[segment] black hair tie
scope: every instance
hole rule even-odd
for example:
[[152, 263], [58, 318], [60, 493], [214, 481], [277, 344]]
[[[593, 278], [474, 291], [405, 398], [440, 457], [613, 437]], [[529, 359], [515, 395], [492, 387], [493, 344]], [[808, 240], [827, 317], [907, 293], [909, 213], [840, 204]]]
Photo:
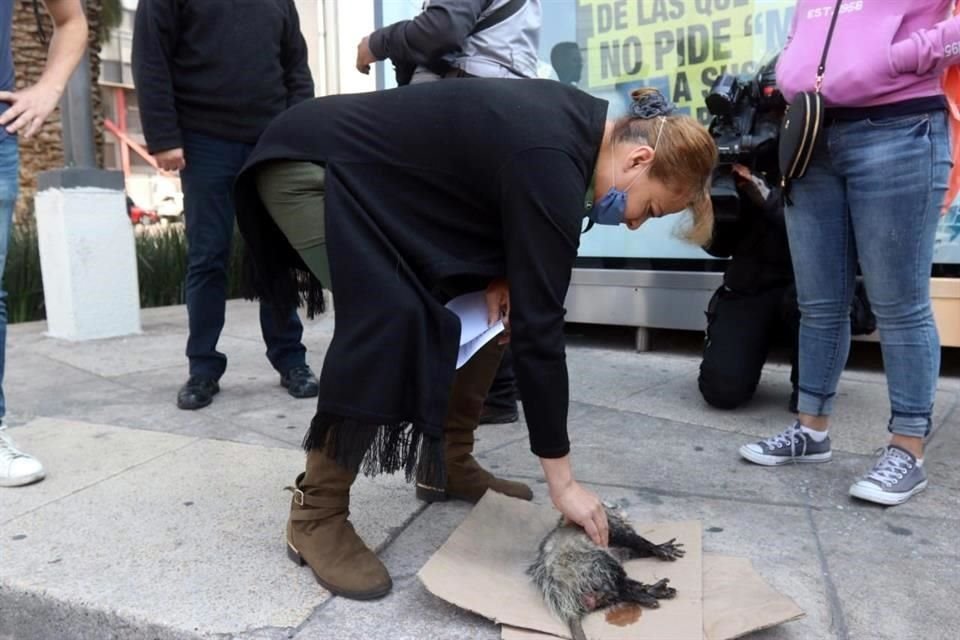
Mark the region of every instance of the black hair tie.
[[636, 118], [649, 119], [662, 116], [667, 116], [671, 114], [675, 108], [673, 104], [669, 101], [658, 91], [654, 91], [641, 96], [633, 101], [630, 108], [631, 115]]

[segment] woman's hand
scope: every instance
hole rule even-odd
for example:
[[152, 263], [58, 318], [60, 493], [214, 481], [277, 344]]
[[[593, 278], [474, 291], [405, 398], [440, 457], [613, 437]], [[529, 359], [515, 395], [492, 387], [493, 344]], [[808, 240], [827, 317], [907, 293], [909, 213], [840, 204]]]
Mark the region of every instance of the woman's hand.
[[510, 301], [509, 286], [507, 280], [502, 278], [497, 278], [490, 283], [485, 292], [485, 298], [488, 314], [488, 325], [491, 326], [502, 319], [504, 326], [504, 330], [498, 339], [498, 344], [505, 344], [509, 343], [510, 337]]
[[549, 488], [552, 502], [567, 520], [582, 527], [594, 543], [604, 547], [608, 546], [609, 538], [609, 529], [605, 511], [602, 503], [596, 495], [581, 486], [573, 477], [568, 456], [556, 459], [541, 458], [541, 464], [544, 470]]

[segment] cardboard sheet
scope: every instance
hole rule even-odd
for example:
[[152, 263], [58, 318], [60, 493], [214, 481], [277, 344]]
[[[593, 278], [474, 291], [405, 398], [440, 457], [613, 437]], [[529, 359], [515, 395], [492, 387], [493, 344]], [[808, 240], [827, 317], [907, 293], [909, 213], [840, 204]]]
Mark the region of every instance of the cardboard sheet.
[[[510, 626], [537, 631], [569, 639], [569, 628], [550, 613], [525, 571], [535, 558], [540, 541], [557, 522], [558, 514], [554, 509], [488, 492], [448, 540], [420, 570], [419, 578], [431, 593], [462, 608]], [[698, 521], [636, 526], [638, 533], [658, 543], [674, 537], [685, 546], [686, 556], [674, 562], [665, 562], [654, 559], [639, 559], [624, 564], [629, 576], [649, 584], [667, 576], [678, 591], [677, 599], [662, 601], [660, 609], [643, 611], [638, 620], [626, 626], [616, 626], [605, 621], [605, 612], [594, 613], [584, 620], [584, 631], [591, 640], [660, 640], [671, 638], [696, 640], [702, 637], [703, 624], [701, 527]]]
[[[704, 554], [703, 602], [704, 640], [732, 640], [756, 631], [800, 618], [805, 614], [794, 601], [772, 589], [754, 570], [749, 559], [742, 558]], [[557, 640], [556, 637], [537, 632], [502, 626], [501, 640]]]
[[802, 617], [805, 613], [792, 599], [774, 590], [754, 569], [749, 559], [724, 556], [704, 556], [704, 631], [706, 640], [731, 640], [755, 631], [767, 628]]

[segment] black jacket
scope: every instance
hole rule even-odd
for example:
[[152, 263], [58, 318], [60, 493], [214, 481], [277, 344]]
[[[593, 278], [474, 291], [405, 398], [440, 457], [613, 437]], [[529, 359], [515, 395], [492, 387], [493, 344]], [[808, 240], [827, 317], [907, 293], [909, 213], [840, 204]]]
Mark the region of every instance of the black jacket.
[[[323, 443], [316, 428], [345, 426], [337, 442], [364, 430], [409, 425], [429, 438], [441, 439], [458, 348], [459, 323], [436, 296], [438, 289], [455, 294], [454, 282], [484, 283], [495, 276], [507, 276], [511, 290], [512, 349], [533, 452], [541, 457], [561, 457], [569, 452], [566, 421], [569, 400], [564, 341], [564, 301], [578, 247], [584, 200], [603, 135], [607, 104], [579, 90], [548, 80], [472, 79], [425, 83], [382, 92], [317, 98], [286, 111], [268, 127], [238, 179], [235, 195], [238, 223], [264, 280], [262, 290], [275, 294], [284, 291], [276, 277], [298, 262], [289, 244], [266, 213], [256, 191], [255, 166], [277, 158], [325, 164], [325, 224], [338, 323], [324, 363], [312, 442]], [[396, 450], [377, 454], [380, 461], [396, 461]], [[380, 444], [391, 445], [391, 438], [379, 437]]]
[[269, 122], [288, 107], [314, 96], [314, 88], [307, 62], [307, 51], [293, 0], [140, 0], [136, 15], [133, 44], [133, 69], [144, 133], [150, 153], [182, 147], [181, 130], [188, 129], [231, 141], [253, 143]]

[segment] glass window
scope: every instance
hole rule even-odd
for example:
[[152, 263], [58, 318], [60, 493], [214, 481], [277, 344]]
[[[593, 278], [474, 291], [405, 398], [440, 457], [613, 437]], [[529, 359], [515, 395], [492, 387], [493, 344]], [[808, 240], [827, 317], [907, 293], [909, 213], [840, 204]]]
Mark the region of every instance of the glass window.
[[[634, 89], [644, 86], [655, 86], [683, 111], [706, 123], [710, 120], [704, 101], [712, 84], [721, 74], [754, 75], [763, 60], [781, 50], [791, 24], [795, 0], [542, 0], [543, 20], [540, 48], [540, 76], [567, 82], [608, 101], [610, 118], [624, 113]], [[596, 258], [623, 260], [637, 265], [636, 259], [652, 259], [654, 265], [681, 260], [693, 268], [711, 267], [703, 260], [713, 260], [706, 253], [677, 239], [676, 228], [682, 217], [672, 216], [648, 221], [641, 231], [597, 226], [581, 237], [580, 256], [593, 264]], [[935, 261], [960, 264], [960, 199], [943, 219], [937, 238]], [[417, 15], [423, 0], [377, 0], [377, 18], [380, 26]], [[381, 87], [395, 86], [392, 67], [387, 63], [381, 74]]]

